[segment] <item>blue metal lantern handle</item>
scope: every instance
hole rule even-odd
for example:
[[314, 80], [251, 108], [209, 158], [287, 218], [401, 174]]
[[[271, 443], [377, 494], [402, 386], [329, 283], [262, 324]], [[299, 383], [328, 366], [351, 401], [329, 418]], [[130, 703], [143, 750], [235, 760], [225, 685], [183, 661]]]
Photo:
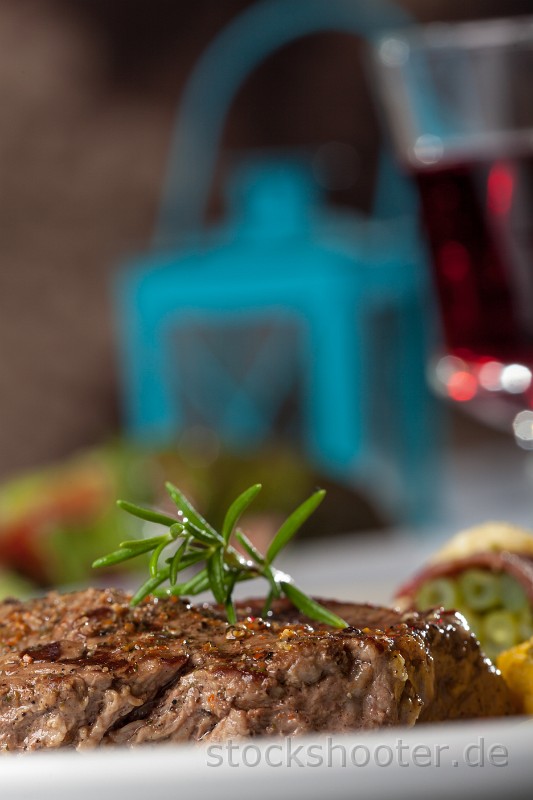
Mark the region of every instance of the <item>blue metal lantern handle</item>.
[[155, 237], [156, 246], [163, 247], [173, 243], [181, 234], [199, 230], [204, 221], [212, 177], [225, 119], [233, 99], [248, 74], [273, 52], [292, 41], [314, 33], [329, 31], [351, 32], [370, 41], [390, 28], [404, 26], [410, 19], [405, 12], [384, 0], [264, 0], [243, 12], [220, 33], [200, 58], [185, 88], [174, 134]]

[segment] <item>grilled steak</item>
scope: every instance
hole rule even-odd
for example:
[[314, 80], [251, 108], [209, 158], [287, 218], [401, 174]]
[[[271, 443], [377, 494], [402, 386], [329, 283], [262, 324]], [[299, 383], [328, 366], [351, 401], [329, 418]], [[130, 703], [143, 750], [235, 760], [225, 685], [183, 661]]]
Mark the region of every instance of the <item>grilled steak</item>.
[[71, 746], [82, 748], [107, 743], [135, 744], [154, 741], [215, 740], [254, 735], [292, 735], [315, 731], [347, 731], [423, 721], [506, 714], [512, 711], [505, 684], [496, 669], [483, 656], [461, 617], [452, 612], [404, 613], [374, 606], [325, 602], [353, 626], [339, 631], [303, 618], [287, 601], [279, 601], [266, 621], [258, 617], [260, 602], [251, 600], [239, 608], [240, 624], [230, 627], [218, 608], [207, 605], [195, 607], [184, 601], [148, 599], [135, 609], [128, 606], [129, 596], [119, 591], [91, 589], [66, 595], [55, 593], [24, 603], [12, 600], [0, 602], [0, 748], [9, 751]]

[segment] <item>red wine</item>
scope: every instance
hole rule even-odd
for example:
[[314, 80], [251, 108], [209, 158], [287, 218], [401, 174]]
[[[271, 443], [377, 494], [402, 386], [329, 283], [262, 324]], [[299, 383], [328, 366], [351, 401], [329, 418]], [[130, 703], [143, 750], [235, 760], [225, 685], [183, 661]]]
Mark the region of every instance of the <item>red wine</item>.
[[437, 365], [437, 381], [448, 397], [472, 405], [472, 410], [492, 422], [507, 424], [517, 410], [533, 406], [533, 155], [521, 159], [480, 163], [448, 165], [444, 169], [420, 171], [416, 177], [420, 189], [423, 221], [433, 262], [436, 288], [441, 311], [443, 336], [447, 357]]

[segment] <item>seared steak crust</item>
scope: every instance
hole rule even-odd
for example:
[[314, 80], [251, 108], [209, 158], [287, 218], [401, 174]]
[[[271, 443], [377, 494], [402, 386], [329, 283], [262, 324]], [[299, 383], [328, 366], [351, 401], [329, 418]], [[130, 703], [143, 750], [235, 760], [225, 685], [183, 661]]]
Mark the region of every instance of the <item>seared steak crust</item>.
[[82, 748], [104, 743], [134, 744], [153, 741], [214, 740], [254, 735], [292, 735], [315, 731], [343, 731], [462, 717], [495, 716], [512, 712], [505, 684], [496, 669], [483, 656], [460, 615], [440, 611], [404, 614], [387, 608], [326, 601], [326, 605], [347, 620], [351, 627], [339, 631], [306, 619], [286, 601], [278, 601], [267, 621], [260, 618], [258, 600], [240, 605], [238, 626], [229, 626], [219, 609], [211, 605], [191, 606], [187, 601], [147, 599], [137, 608], [129, 607], [129, 595], [119, 591], [91, 589], [66, 595], [55, 593], [24, 603], [11, 600], [0, 603], [0, 749], [12, 751], [69, 746]]

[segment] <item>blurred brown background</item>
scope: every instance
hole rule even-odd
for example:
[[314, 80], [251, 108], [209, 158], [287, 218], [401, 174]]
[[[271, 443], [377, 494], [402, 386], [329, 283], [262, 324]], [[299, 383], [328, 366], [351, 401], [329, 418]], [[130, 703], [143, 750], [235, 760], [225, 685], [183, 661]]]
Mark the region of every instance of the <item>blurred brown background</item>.
[[[189, 71], [208, 41], [231, 18], [250, 3], [243, 0], [199, 0], [188, 4], [167, 0], [0, 0], [0, 231], [0, 477], [58, 458], [113, 433], [119, 425], [119, 403], [109, 296], [109, 277], [122, 259], [149, 245], [177, 103]], [[238, 96], [227, 125], [218, 181], [214, 186], [212, 212], [220, 211], [218, 191], [229, 151], [256, 146], [295, 145], [317, 148], [334, 140], [352, 146], [357, 169], [349, 185], [333, 194], [333, 201], [365, 207], [371, 194], [378, 131], [357, 44], [346, 35], [319, 35], [285, 48], [252, 76]], [[533, 2], [524, 0], [405, 0], [402, 4], [422, 22], [533, 13]]]

